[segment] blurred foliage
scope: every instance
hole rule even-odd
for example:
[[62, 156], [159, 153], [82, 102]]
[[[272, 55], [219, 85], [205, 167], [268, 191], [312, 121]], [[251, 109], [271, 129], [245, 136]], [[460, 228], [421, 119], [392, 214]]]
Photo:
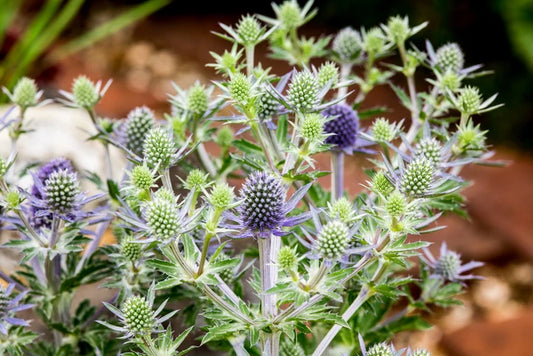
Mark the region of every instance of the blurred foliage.
[[76, 37], [56, 44], [57, 40], [77, 16], [83, 15], [82, 9], [87, 0], [49, 0], [43, 1], [35, 13], [31, 15], [23, 29], [16, 31], [11, 31], [23, 7], [24, 1], [18, 0], [2, 0], [2, 9], [0, 13], [0, 49], [4, 52], [0, 58], [0, 86], [11, 88], [19, 78], [29, 73], [37, 61], [43, 61], [48, 67], [61, 59], [129, 25], [168, 4], [169, 0], [149, 0], [133, 6], [100, 25], [76, 36]]

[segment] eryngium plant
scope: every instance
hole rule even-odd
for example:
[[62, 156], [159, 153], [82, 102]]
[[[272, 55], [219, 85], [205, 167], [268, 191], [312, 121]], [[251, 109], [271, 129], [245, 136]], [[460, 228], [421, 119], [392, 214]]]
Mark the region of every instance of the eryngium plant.
[[[171, 112], [160, 119], [147, 107], [134, 108], [125, 120], [103, 120], [94, 108], [109, 86], [80, 76], [59, 101], [70, 107], [85, 111], [106, 154], [110, 145], [120, 148], [129, 162], [124, 172], [115, 172], [108, 156], [106, 177], [82, 170], [63, 157], [24, 171], [16, 166], [17, 139], [32, 126], [24, 120], [43, 102], [34, 81], [24, 78], [9, 94], [16, 110], [8, 110], [0, 122], [0, 128], [11, 132], [12, 154], [0, 160], [0, 190], [3, 228], [17, 231], [20, 235], [3, 246], [22, 250], [20, 268], [12, 275], [0, 273], [7, 286], [0, 288], [0, 352], [12, 355], [182, 355], [181, 345], [191, 331], [189, 344], [238, 355], [430, 355], [427, 350], [395, 347], [390, 343], [396, 332], [429, 328], [420, 311], [459, 303], [453, 297], [462, 291], [479, 262], [463, 262], [460, 255], [443, 245], [438, 256], [431, 253], [420, 234], [435, 230], [433, 223], [444, 213], [463, 213], [461, 191], [468, 183], [459, 176], [464, 165], [489, 163], [485, 133], [472, 117], [497, 107], [470, 83], [481, 66], [465, 67], [466, 60], [458, 44], [414, 46], [409, 43], [426, 24], [411, 26], [407, 17], [395, 17], [375, 28], [344, 28], [335, 35], [316, 38], [301, 37], [297, 31], [316, 14], [310, 1], [302, 6], [294, 0], [274, 5], [274, 17], [247, 15], [234, 26], [222, 25], [221, 37], [229, 41], [232, 48], [220, 54], [213, 53], [213, 66], [222, 77], [211, 86], [198, 83], [170, 95]], [[390, 87], [409, 114], [401, 120], [393, 119], [382, 106], [364, 109], [366, 95], [378, 86]], [[279, 77], [254, 57], [256, 45], [268, 41], [272, 57], [289, 62], [295, 68]], [[101, 302], [73, 302], [78, 288], [87, 284], [111, 289], [115, 297]], [[355, 154], [368, 156], [367, 181], [344, 180], [343, 168]], [[16, 177], [30, 173], [34, 185], [28, 190], [19, 187]], [[93, 183], [101, 193], [90, 197], [82, 191], [84, 179]], [[314, 156], [319, 153], [331, 158], [331, 167], [318, 166]], [[111, 230], [117, 242], [102, 246], [102, 235]], [[318, 177], [331, 175], [331, 191], [318, 184]], [[219, 155], [207, 151], [206, 143], [220, 146]], [[42, 323], [49, 332], [38, 334], [31, 327]], [[169, 169], [179, 165], [181, 176], [172, 177]], [[416, 88], [423, 81], [431, 84], [425, 92]], [[362, 186], [364, 191], [356, 195], [349, 193]]]

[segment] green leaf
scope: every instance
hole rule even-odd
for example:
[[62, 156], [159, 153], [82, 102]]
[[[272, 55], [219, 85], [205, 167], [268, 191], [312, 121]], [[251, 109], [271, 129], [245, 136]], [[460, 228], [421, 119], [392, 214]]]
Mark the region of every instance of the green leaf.
[[239, 140], [237, 140], [233, 141], [233, 145], [242, 152], [246, 154], [262, 154], [263, 150], [258, 146], [250, 142], [243, 139]]

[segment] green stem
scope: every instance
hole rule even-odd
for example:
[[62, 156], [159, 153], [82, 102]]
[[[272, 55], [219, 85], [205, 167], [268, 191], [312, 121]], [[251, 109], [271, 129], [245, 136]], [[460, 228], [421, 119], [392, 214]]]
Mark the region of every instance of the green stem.
[[247, 72], [247, 76], [249, 77], [253, 74], [254, 62], [254, 53], [255, 45], [249, 45], [245, 47], [246, 56]]

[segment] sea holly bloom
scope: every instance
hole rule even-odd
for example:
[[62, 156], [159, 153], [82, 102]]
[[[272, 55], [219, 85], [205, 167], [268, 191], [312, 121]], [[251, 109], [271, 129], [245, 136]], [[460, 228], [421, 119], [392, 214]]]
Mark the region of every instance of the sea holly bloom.
[[358, 337], [359, 339], [359, 343], [361, 348], [362, 356], [398, 356], [403, 355], [404, 349], [396, 351], [394, 345], [385, 343], [386, 342], [378, 343], [373, 345], [367, 349], [360, 333]]
[[11, 283], [4, 287], [0, 286], [0, 333], [8, 336], [8, 330], [10, 325], [17, 326], [29, 326], [29, 323], [25, 320], [13, 317], [16, 312], [28, 309], [34, 305], [26, 304], [19, 304], [24, 297], [27, 293], [27, 291], [22, 292], [14, 297], [10, 297], [15, 287], [15, 284]]
[[338, 32], [336, 36], [333, 41], [332, 48], [335, 54], [338, 58], [340, 62], [345, 63], [355, 63], [359, 61], [361, 56], [362, 51], [361, 44], [362, 41], [359, 32], [350, 27], [346, 27]]
[[411, 350], [410, 347], [407, 351], [407, 356], [431, 356], [431, 353], [425, 349], [419, 349]]
[[232, 228], [242, 231], [233, 237], [246, 237], [267, 238], [273, 234], [279, 236], [286, 235], [282, 227], [290, 227], [301, 223], [310, 217], [307, 213], [294, 216], [287, 216], [296, 206], [303, 197], [309, 188], [309, 184], [297, 190], [290, 199], [286, 202], [287, 188], [280, 179], [265, 172], [256, 171], [248, 177], [240, 191], [240, 197], [241, 203], [237, 209], [239, 214], [237, 215], [227, 212], [226, 213], [227, 218], [235, 223], [228, 226]]
[[481, 267], [484, 263], [476, 261], [471, 261], [462, 265], [461, 256], [457, 253], [448, 249], [447, 244], [443, 242], [440, 249], [440, 256], [436, 259], [428, 249], [424, 249], [425, 255], [421, 256], [422, 261], [433, 271], [432, 276], [438, 278], [452, 282], [458, 282], [473, 279], [479, 279], [481, 277], [470, 274], [466, 275], [462, 274], [476, 268]]
[[147, 135], [155, 125], [155, 117], [153, 111], [146, 107], [142, 106], [136, 108], [129, 113], [125, 122], [120, 127], [120, 132], [121, 140], [126, 148], [138, 156], [142, 156], [144, 141]]
[[107, 91], [113, 80], [109, 80], [102, 88], [102, 82], [100, 81], [94, 83], [85, 76], [81, 75], [75, 79], [72, 86], [72, 94], [63, 90], [58, 91], [66, 98], [64, 99], [58, 99], [60, 102], [69, 107], [90, 110], [97, 104]]
[[361, 138], [360, 135], [360, 127], [359, 118], [356, 111], [348, 105], [340, 103], [330, 106], [321, 112], [326, 119], [330, 119], [324, 124], [324, 133], [330, 135], [326, 138], [325, 143], [332, 145], [334, 149], [350, 154], [354, 152], [362, 152], [371, 153], [374, 151], [364, 148], [372, 143], [371, 142]]
[[118, 317], [122, 326], [114, 325], [104, 321], [96, 321], [116, 332], [124, 334], [120, 339], [126, 339], [141, 336], [149, 335], [154, 332], [158, 332], [162, 330], [161, 324], [175, 315], [177, 310], [171, 312], [162, 317], [157, 317], [164, 308], [168, 300], [165, 300], [156, 311], [153, 311], [155, 295], [155, 289], [153, 284], [149, 289], [146, 298], [139, 296], [132, 296], [128, 297], [119, 309], [108, 303], [104, 302], [104, 304], [114, 315]]

